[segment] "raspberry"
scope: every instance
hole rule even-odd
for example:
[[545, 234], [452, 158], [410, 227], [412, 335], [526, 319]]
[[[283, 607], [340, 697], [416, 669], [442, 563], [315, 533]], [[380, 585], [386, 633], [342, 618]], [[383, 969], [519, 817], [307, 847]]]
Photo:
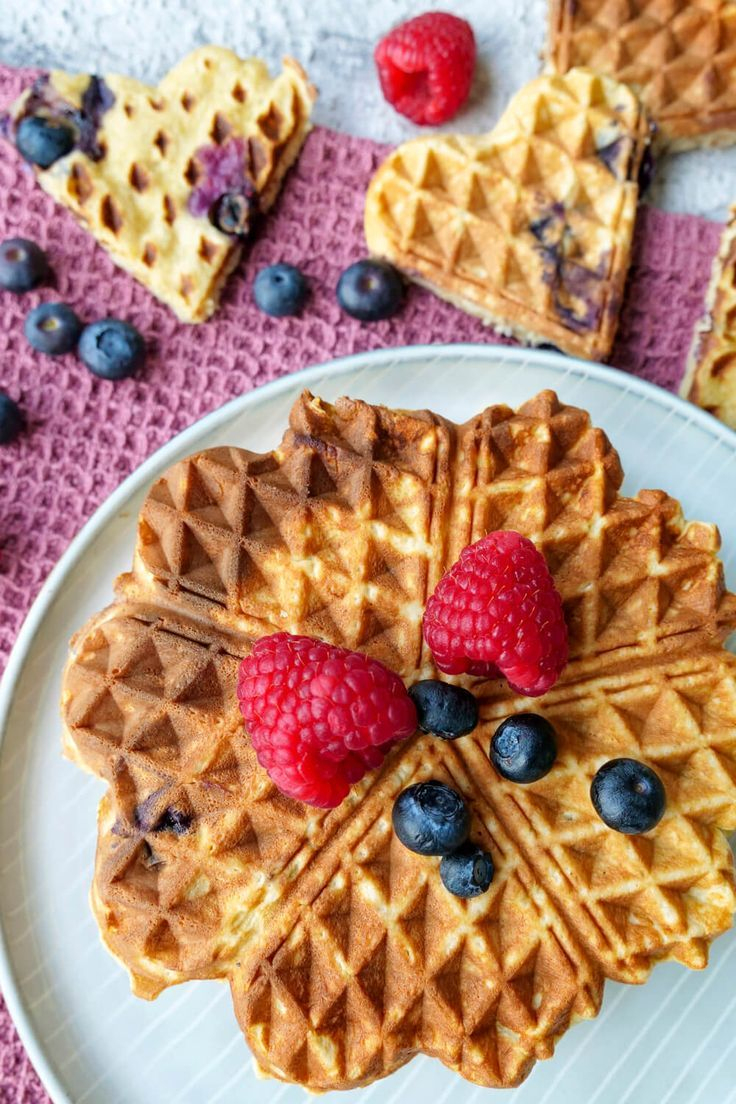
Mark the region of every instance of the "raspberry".
[[378, 43], [374, 55], [383, 94], [399, 113], [421, 125], [437, 125], [452, 118], [468, 97], [472, 80], [476, 54], [475, 39], [471, 26], [464, 20], [450, 13], [432, 12], [418, 16], [396, 27]]
[[568, 640], [561, 600], [543, 556], [528, 539], [514, 531], [496, 531], [463, 549], [459, 559], [440, 581], [427, 604], [424, 620], [424, 636], [439, 669], [448, 674], [469, 674], [484, 677], [504, 676], [514, 690], [528, 696], [540, 696], [555, 683], [568, 658]]
[[240, 666], [237, 691], [240, 707], [259, 762], [283, 794], [317, 807], [331, 808], [340, 804], [354, 783], [360, 780], [367, 771], [379, 767], [394, 743], [413, 734], [417, 727], [416, 710], [400, 678], [376, 660], [308, 637], [279, 633], [260, 639]]

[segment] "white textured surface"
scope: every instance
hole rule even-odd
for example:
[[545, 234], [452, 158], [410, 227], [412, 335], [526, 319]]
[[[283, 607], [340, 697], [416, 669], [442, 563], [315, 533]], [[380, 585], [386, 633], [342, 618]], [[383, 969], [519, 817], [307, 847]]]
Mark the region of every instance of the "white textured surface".
[[[191, 47], [210, 42], [229, 46], [242, 54], [260, 54], [274, 66], [286, 52], [303, 62], [321, 92], [315, 120], [336, 129], [393, 143], [415, 134], [417, 129], [397, 115], [381, 98], [372, 60], [373, 45], [392, 24], [429, 9], [452, 11], [469, 19], [477, 35], [480, 61], [470, 104], [451, 125], [473, 132], [491, 127], [511, 93], [537, 73], [546, 29], [546, 0], [375, 0], [0, 0], [0, 59], [9, 64], [128, 73], [154, 82]], [[723, 219], [726, 207], [736, 199], [736, 150], [695, 151], [666, 158], [648, 200], [664, 208]]]
[[[129, 478], [72, 545], [25, 623], [0, 693], [0, 794], [0, 924], [9, 960], [4, 964], [0, 944], [0, 981], [35, 1064], [54, 1091], [57, 1104], [301, 1104], [308, 1099], [300, 1089], [254, 1078], [225, 985], [213, 982], [183, 985], [149, 1004], [131, 997], [124, 970], [102, 949], [87, 900], [95, 843], [95, 811], [102, 785], [61, 759], [57, 750], [59, 681], [70, 635], [86, 617], [109, 601], [114, 575], [129, 565], [139, 501], [152, 480], [181, 455], [222, 442], [268, 449], [279, 439], [292, 401], [304, 385], [330, 400], [344, 393], [370, 401], [410, 407], [421, 392], [422, 403], [460, 422], [495, 400], [516, 405], [544, 387], [555, 387], [563, 401], [586, 407], [619, 449], [627, 475], [626, 490], [663, 485], [678, 494], [688, 515], [716, 521], [722, 529], [728, 582], [736, 584], [736, 516], [731, 506], [736, 436], [701, 411], [631, 376], [550, 354], [477, 346], [435, 347], [367, 354], [284, 379], [250, 393], [186, 431]], [[717, 941], [709, 970], [700, 975], [673, 964], [658, 967], [645, 987], [609, 985], [599, 1019], [576, 1027], [563, 1038], [554, 1061], [540, 1063], [512, 1099], [516, 1104], [734, 1104], [736, 934], [735, 930]], [[430, 1059], [418, 1059], [397, 1074], [360, 1092], [329, 1096], [337, 1104], [400, 1104], [408, 1100], [428, 1100], [438, 1104], [478, 1104], [503, 1097], [469, 1085]]]

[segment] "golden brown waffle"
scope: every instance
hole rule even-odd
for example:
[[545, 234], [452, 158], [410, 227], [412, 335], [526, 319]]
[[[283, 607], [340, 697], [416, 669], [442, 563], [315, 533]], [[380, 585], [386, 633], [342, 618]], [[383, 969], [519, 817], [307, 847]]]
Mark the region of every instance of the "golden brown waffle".
[[[115, 260], [186, 322], [202, 322], [216, 310], [223, 285], [241, 257], [242, 237], [222, 232], [200, 208], [192, 208], [192, 192], [206, 181], [206, 162], [202, 150], [219, 151], [243, 166], [243, 179], [256, 190], [258, 211], [266, 212], [276, 199], [285, 173], [298, 155], [308, 131], [314, 90], [296, 61], [285, 59], [283, 72], [272, 79], [264, 62], [254, 58], [243, 60], [227, 49], [207, 45], [186, 56], [154, 88], [122, 76], [107, 76], [95, 86], [98, 78], [55, 71], [21, 96], [10, 113], [17, 122], [27, 113], [72, 117], [79, 134], [76, 148], [47, 169], [35, 169], [38, 182], [54, 199], [71, 210]], [[86, 98], [96, 86], [96, 101], [91, 107]]]
[[706, 314], [696, 329], [681, 392], [684, 397], [701, 406], [732, 427], [736, 429], [736, 208], [733, 208], [722, 235], [719, 251], [714, 261], [710, 282], [706, 295]]
[[526, 85], [511, 101], [495, 129], [483, 137], [435, 135], [406, 143], [390, 154], [373, 178], [366, 197], [365, 230], [369, 252], [398, 266], [408, 277], [489, 324], [528, 343], [551, 343], [568, 352], [595, 360], [607, 357], [613, 343], [628, 267], [637, 203], [639, 166], [648, 141], [648, 125], [634, 95], [627, 88], [585, 70], [573, 70], [565, 76], [543, 76]]
[[[683, 519], [678, 503], [659, 490], [622, 498], [618, 454], [585, 414], [545, 391], [516, 411], [496, 405], [460, 427], [428, 413], [407, 414], [344, 399], [332, 406], [306, 393], [296, 402], [282, 446], [262, 456], [231, 447], [207, 450], [176, 465], [155, 483], [142, 509], [134, 569], [117, 583], [117, 600], [75, 637], [62, 692], [67, 754], [110, 784], [101, 806], [93, 904], [105, 942], [129, 969], [136, 993], [150, 998], [167, 986], [190, 978], [229, 977], [238, 1019], [264, 1072], [318, 1090], [352, 1087], [388, 1074], [421, 1050], [481, 1085], [516, 1085], [574, 1021], [597, 1013], [605, 976], [640, 983], [660, 958], [703, 967], [713, 938], [730, 926], [736, 902], [731, 857], [722, 831], [736, 827], [736, 660], [720, 644], [736, 623], [736, 600], [724, 588], [715, 527]], [[570, 663], [552, 692], [531, 702], [517, 698], [502, 680], [475, 684], [483, 720], [474, 734], [453, 744], [419, 735], [399, 748], [334, 811], [317, 811], [280, 796], [256, 764], [235, 701], [237, 666], [254, 639], [278, 629], [319, 635], [388, 662], [408, 682], [435, 672], [420, 635], [425, 598], [465, 544], [501, 526], [525, 533], [543, 550], [563, 599], [570, 638]], [[391, 831], [392, 801], [407, 784], [427, 778], [445, 779], [462, 792], [472, 809], [472, 836], [491, 851], [497, 872], [488, 893], [463, 902], [443, 890], [436, 862], [401, 847]], [[628, 754], [654, 766], [668, 791], [662, 824], [644, 837], [625, 837], [606, 828], [590, 806], [590, 780], [603, 761]], [[559, 735], [558, 763], [541, 782], [516, 787], [498, 778], [488, 759], [489, 738], [500, 719], [526, 707], [548, 715]]]
[[725, 145], [736, 141], [736, 6], [729, 0], [595, 0], [551, 0], [548, 57], [555, 69], [562, 73], [575, 66], [585, 66], [629, 84], [639, 94], [657, 128], [657, 142], [671, 149]]

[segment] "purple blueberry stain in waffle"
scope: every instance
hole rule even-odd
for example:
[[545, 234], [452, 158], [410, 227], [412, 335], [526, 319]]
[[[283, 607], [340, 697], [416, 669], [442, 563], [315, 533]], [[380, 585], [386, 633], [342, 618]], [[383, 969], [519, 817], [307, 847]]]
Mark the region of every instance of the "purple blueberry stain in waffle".
[[92, 75], [83, 94], [79, 108], [60, 96], [54, 88], [49, 73], [44, 73], [35, 79], [19, 113], [3, 125], [3, 136], [13, 141], [21, 121], [36, 116], [63, 121], [71, 125], [75, 134], [74, 147], [94, 161], [100, 160], [104, 155], [104, 148], [99, 139], [99, 131], [105, 114], [115, 101], [114, 94], [102, 77]]
[[[136, 831], [143, 834], [168, 832], [178, 836], [182, 835], [189, 831], [192, 825], [193, 819], [192, 815], [172, 805], [168, 805], [161, 811], [161, 803], [166, 787], [153, 792], [136, 805], [133, 814], [133, 821]], [[121, 826], [116, 834], [127, 834]]]
[[631, 152], [631, 141], [623, 136], [619, 136], [606, 144], [596, 149], [596, 156], [617, 180], [627, 180], [629, 163]]
[[159, 789], [151, 793], [136, 805], [133, 811], [133, 822], [136, 829], [140, 832], [146, 833], [154, 831], [156, 822], [159, 819], [157, 811], [160, 806], [163, 789]]
[[602, 308], [601, 299], [604, 293], [603, 279], [605, 275], [606, 267], [604, 258], [597, 270], [593, 271], [575, 263], [563, 260], [557, 270], [553, 290], [555, 308], [558, 314], [568, 327], [576, 332], [583, 333], [597, 329], [600, 323]]
[[188, 211], [195, 217], [206, 217], [225, 234], [245, 236], [249, 232], [258, 207], [257, 194], [246, 168], [246, 146], [242, 138], [233, 138], [223, 143], [201, 147], [195, 154], [196, 179], [188, 200]]
[[[635, 143], [630, 136], [616, 134], [609, 129], [608, 132], [599, 136], [599, 143], [596, 149], [596, 156], [616, 179], [623, 182], [634, 180]], [[650, 144], [646, 144], [643, 151], [636, 178], [640, 194], [644, 193], [651, 184], [655, 169], [655, 161]], [[650, 123], [650, 131], [653, 138], [656, 129], [655, 125]]]
[[565, 233], [566, 225], [565, 208], [561, 202], [554, 202], [547, 208], [546, 212], [535, 219], [530, 224], [530, 230], [534, 237], [547, 249], [556, 249]]
[[594, 270], [570, 259], [571, 255], [579, 255], [580, 251], [562, 203], [555, 202], [542, 211], [530, 224], [530, 231], [537, 240], [543, 263], [543, 280], [551, 288], [554, 310], [566, 327], [578, 333], [586, 333], [599, 327], [602, 313], [602, 302], [605, 297], [605, 280], [608, 270], [608, 255], [602, 256]]

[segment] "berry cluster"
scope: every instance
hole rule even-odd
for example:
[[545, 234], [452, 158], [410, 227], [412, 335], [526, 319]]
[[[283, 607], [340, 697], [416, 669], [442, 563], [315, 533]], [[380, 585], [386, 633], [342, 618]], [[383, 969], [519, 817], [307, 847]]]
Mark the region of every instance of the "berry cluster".
[[[28, 313], [24, 325], [24, 333], [31, 346], [45, 355], [58, 356], [76, 351], [88, 369], [103, 379], [118, 380], [132, 376], [142, 365], [145, 358], [145, 342], [138, 330], [128, 322], [113, 318], [100, 319], [85, 326], [72, 308], [63, 302], [43, 302]], [[366, 259], [349, 266], [342, 274], [337, 286], [337, 300], [347, 314], [362, 321], [377, 321], [389, 318], [399, 310], [403, 302], [404, 288], [402, 279], [393, 267], [383, 262]], [[299, 314], [309, 297], [309, 285], [303, 273], [293, 265], [282, 263], [264, 267], [255, 278], [252, 295], [257, 306], [273, 318]], [[0, 288], [19, 295], [50, 281], [52, 272], [46, 255], [36, 243], [27, 239], [13, 238], [0, 243]], [[0, 444], [15, 438], [25, 423], [21, 411], [10, 397], [0, 391]]]
[[[504, 675], [513, 689], [526, 696], [538, 696], [549, 690], [563, 670], [568, 658], [568, 640], [561, 600], [544, 558], [530, 541], [514, 531], [493, 532], [463, 550], [459, 560], [440, 581], [428, 603], [424, 620], [424, 634], [439, 669], [452, 674], [464, 673], [489, 678]], [[632, 835], [653, 829], [664, 814], [666, 799], [661, 779], [647, 765], [631, 759], [619, 759], [604, 763], [591, 783], [591, 800], [598, 815], [612, 829]], [[498, 726], [491, 743], [489, 756], [500, 777], [526, 785], [538, 781], [551, 771], [557, 755], [556, 733], [547, 719], [534, 713], [524, 712], [509, 717]], [[433, 715], [427, 720], [423, 714], [431, 695], [420, 682], [413, 690], [421, 727], [446, 737], [448, 725], [436, 702], [432, 702]], [[462, 715], [463, 701], [460, 689], [436, 682], [434, 693], [456, 719]]]
[[394, 830], [401, 843], [415, 853], [430, 856], [441, 856], [440, 877], [446, 888], [455, 896], [466, 898], [478, 896], [489, 888], [494, 874], [494, 865], [490, 854], [478, 845], [469, 841], [470, 813], [462, 797], [451, 786], [439, 781], [432, 780], [411, 785], [401, 793], [394, 803], [392, 818]]
[[[70, 307], [61, 303], [44, 303], [27, 317], [25, 335], [34, 348], [48, 355], [62, 355], [78, 347], [79, 355], [90, 370], [106, 379], [120, 379], [133, 373], [142, 362], [145, 352], [142, 338], [129, 324], [112, 319], [101, 320], [91, 334], [82, 333], [82, 324]], [[222, 145], [202, 148], [198, 155], [204, 175], [189, 196], [188, 208], [195, 217], [208, 217], [224, 234], [247, 235], [257, 210], [257, 194], [244, 173], [245, 153], [242, 139], [234, 139]], [[341, 274], [336, 289], [337, 301], [347, 315], [366, 323], [388, 319], [398, 312], [404, 301], [404, 283], [397, 270], [386, 262], [365, 258], [350, 265]], [[278, 318], [300, 314], [309, 296], [309, 283], [299, 268], [284, 262], [265, 267], [257, 274], [252, 291], [254, 302], [265, 314]], [[66, 119], [30, 115], [20, 122], [15, 137], [16, 147], [25, 160], [45, 170], [72, 150], [77, 140], [75, 127]], [[46, 281], [50, 274], [47, 258], [35, 243], [22, 239], [11, 239], [0, 245], [0, 287], [19, 293]]]
[[[418, 729], [448, 741], [472, 733], [479, 720], [477, 700], [468, 689], [435, 679], [420, 680], [407, 691], [399, 677], [368, 657], [309, 638], [280, 633], [258, 641], [239, 669], [238, 700], [259, 762], [284, 794], [316, 806], [333, 808], [346, 797], [351, 786], [369, 770], [379, 767], [392, 746]], [[567, 637], [560, 599], [541, 553], [516, 532], [496, 532], [469, 547], [439, 583], [426, 609], [424, 631], [438, 666], [494, 678], [505, 672], [515, 689], [527, 695], [540, 694], [556, 680], [567, 658]], [[433, 779], [407, 787], [395, 800], [392, 823], [398, 840], [420, 855], [441, 856], [440, 876], [448, 891], [460, 897], [473, 897], [487, 890], [495, 873], [491, 854], [469, 839], [471, 816], [463, 797], [444, 782]], [[664, 814], [665, 794], [660, 779], [648, 766], [626, 758], [604, 764], [593, 779], [590, 799], [607, 826], [628, 834], [650, 831]], [[506, 718], [495, 730], [488, 755], [500, 777], [526, 786], [548, 775], [557, 758], [557, 734], [545, 716], [523, 711]]]
[[[115, 380], [129, 376], [141, 366], [145, 357], [145, 343], [140, 333], [130, 323], [114, 318], [101, 319], [85, 326], [71, 307], [61, 302], [43, 302], [30, 311], [24, 322], [25, 337], [33, 348], [46, 355], [57, 356], [76, 351], [88, 369], [104, 379]], [[11, 238], [0, 243], [0, 288], [18, 294], [23, 294], [49, 281], [52, 274], [47, 256], [35, 242], [21, 238]], [[22, 430], [26, 421], [18, 405], [6, 393], [0, 392], [0, 443], [11, 442]]]
[[[475, 64], [475, 40], [471, 27], [466, 21], [448, 13], [426, 13], [395, 28], [376, 46], [375, 59], [383, 95], [400, 112], [419, 124], [436, 124], [450, 119], [468, 98]], [[404, 283], [398, 271], [384, 260], [361, 259], [342, 271], [336, 290], [338, 304], [345, 313], [361, 322], [374, 322], [390, 318], [398, 312], [404, 302]], [[253, 284], [253, 296], [257, 306], [266, 313], [275, 317], [295, 315], [301, 311], [308, 296], [308, 285], [302, 273], [292, 265], [278, 264], [262, 269]]]

